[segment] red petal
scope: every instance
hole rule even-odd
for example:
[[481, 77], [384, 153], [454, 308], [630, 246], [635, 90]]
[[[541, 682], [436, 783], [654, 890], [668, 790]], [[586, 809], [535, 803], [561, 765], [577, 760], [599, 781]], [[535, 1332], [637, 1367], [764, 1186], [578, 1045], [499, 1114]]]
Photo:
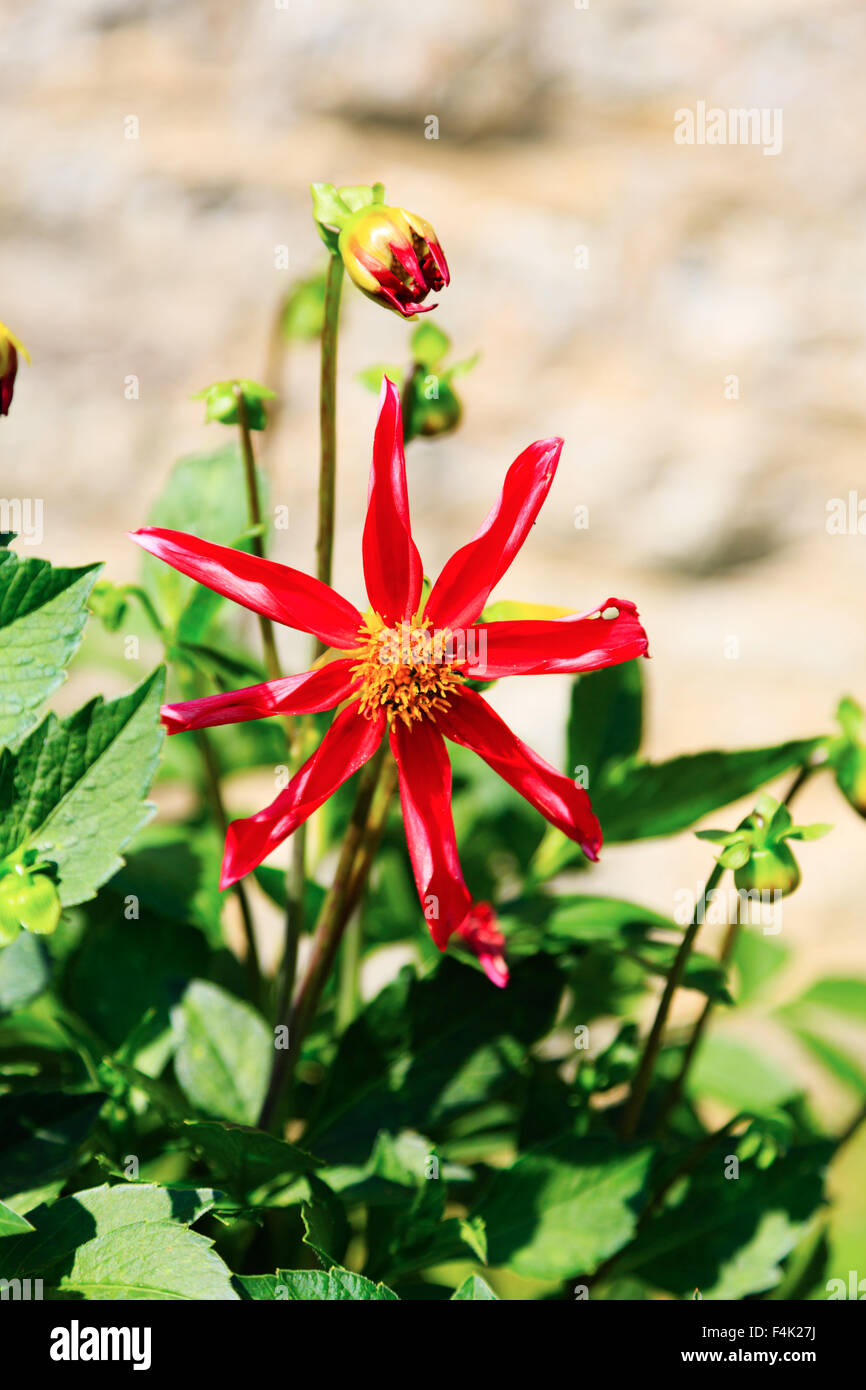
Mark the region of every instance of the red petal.
[[324, 583], [293, 568], [203, 540], [191, 534], [159, 528], [144, 528], [130, 535], [130, 539], [181, 572], [245, 607], [295, 629], [315, 635], [326, 645], [348, 650], [357, 646], [361, 615], [355, 607]]
[[563, 443], [558, 437], [531, 444], [513, 463], [506, 474], [500, 497], [474, 538], [451, 557], [434, 585], [424, 611], [436, 627], [452, 629], [473, 623], [480, 613], [490, 593], [507, 569], [522, 545], [546, 497], [555, 474]]
[[495, 915], [489, 903], [479, 902], [473, 904], [471, 911], [457, 930], [466, 945], [477, 957], [486, 974], [493, 984], [503, 989], [509, 981], [508, 966], [504, 956], [505, 938], [497, 928]]
[[371, 757], [380, 743], [385, 725], [384, 717], [371, 721], [359, 713], [357, 703], [353, 702], [336, 717], [319, 747], [269, 807], [253, 816], [231, 822], [227, 831], [220, 887], [225, 889], [254, 869], [343, 783]]
[[589, 859], [596, 860], [602, 841], [601, 829], [593, 812], [588, 794], [570, 779], [557, 771], [516, 736], [478, 693], [464, 686], [452, 699], [446, 711], [437, 712], [436, 725], [447, 737], [477, 753], [507, 782], [533, 805], [555, 826], [579, 844]]
[[452, 776], [450, 763], [444, 741], [430, 720], [422, 719], [409, 728], [398, 720], [391, 728], [391, 747], [398, 765], [401, 802], [406, 836], [416, 884], [425, 917], [437, 947], [444, 949], [450, 936], [461, 924], [472, 904], [460, 867], [451, 807]]
[[[510, 675], [567, 672], [585, 672], [616, 664], [647, 654], [648, 641], [634, 604], [611, 597], [593, 613], [597, 616], [576, 615], [561, 619], [509, 621], [478, 624], [462, 631], [466, 661], [461, 669], [474, 679], [494, 679]], [[617, 609], [617, 616], [606, 618], [599, 615], [609, 609]]]
[[257, 719], [276, 714], [290, 715], [321, 711], [332, 708], [350, 695], [359, 682], [352, 674], [354, 662], [350, 659], [339, 659], [315, 670], [233, 691], [162, 707], [161, 718], [169, 734]]
[[412, 617], [419, 605], [423, 580], [421, 558], [411, 536], [399, 392], [386, 377], [382, 384], [379, 413], [375, 433], [363, 543], [364, 574], [370, 604], [389, 626]]

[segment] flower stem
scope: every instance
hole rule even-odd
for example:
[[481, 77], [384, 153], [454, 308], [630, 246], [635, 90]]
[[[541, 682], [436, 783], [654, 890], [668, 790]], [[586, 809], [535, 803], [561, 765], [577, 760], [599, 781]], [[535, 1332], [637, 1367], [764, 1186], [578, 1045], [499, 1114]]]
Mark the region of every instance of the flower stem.
[[317, 577], [326, 584], [331, 583], [334, 527], [336, 480], [336, 389], [337, 343], [343, 272], [341, 257], [332, 255], [329, 263], [325, 291], [324, 312], [321, 341], [320, 392], [320, 442], [319, 507], [317, 545]]
[[624, 1111], [622, 1126], [622, 1138], [629, 1141], [634, 1135], [641, 1116], [675, 992], [681, 983], [696, 936], [705, 918], [707, 898], [717, 885], [724, 872], [724, 866], [717, 862], [712, 870], [678, 949], [663, 992]]
[[305, 973], [291, 1006], [279, 1016], [289, 1029], [289, 1048], [276, 1050], [266, 1097], [258, 1122], [260, 1128], [266, 1128], [272, 1119], [277, 1101], [284, 1086], [292, 1077], [303, 1039], [314, 1016], [348, 921], [358, 904], [383, 828], [391, 790], [395, 784], [396, 768], [382, 776], [387, 744], [385, 740], [361, 773], [353, 811], [344, 838], [332, 885], [321, 908]]
[[[714, 1001], [708, 997], [701, 1013], [695, 1024], [684, 1054], [679, 1072], [670, 1087], [659, 1113], [656, 1124], [657, 1129], [661, 1128], [667, 1116], [678, 1102], [684, 1091], [688, 1074], [714, 1008]], [[727, 965], [733, 956], [740, 933], [741, 923], [739, 919], [729, 924], [719, 955], [719, 963], [723, 966]], [[781, 803], [788, 807], [798, 793], [815, 772], [819, 770], [819, 765], [806, 763], [799, 770]]]
[[[242, 388], [237, 383], [234, 388], [237, 401], [241, 448], [244, 468], [250, 526], [255, 528], [252, 540], [253, 551], [258, 558], [264, 558], [265, 551], [262, 533], [262, 515], [256, 466], [248, 414]], [[258, 619], [261, 632], [266, 668], [269, 679], [276, 680], [281, 676], [273, 625], [269, 617], [259, 614]]]
[[[195, 738], [200, 754], [205, 777], [205, 784], [214, 817], [224, 838], [228, 824], [228, 815], [223, 801], [220, 783], [220, 772], [215, 752], [205, 729], [195, 730]], [[247, 949], [245, 961], [250, 995], [254, 1002], [258, 1003], [261, 992], [261, 969], [251, 910], [243, 880], [236, 882], [233, 889], [239, 905]]]

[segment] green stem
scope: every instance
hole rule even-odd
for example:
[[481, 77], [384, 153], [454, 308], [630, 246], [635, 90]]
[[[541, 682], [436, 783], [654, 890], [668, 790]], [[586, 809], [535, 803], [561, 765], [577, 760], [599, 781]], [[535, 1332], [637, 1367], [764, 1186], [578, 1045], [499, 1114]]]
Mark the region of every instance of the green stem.
[[336, 1017], [337, 1031], [341, 1033], [349, 1026], [358, 1011], [360, 996], [359, 980], [363, 938], [363, 925], [360, 907], [347, 921], [338, 962], [338, 975]]
[[[220, 773], [215, 751], [205, 729], [199, 729], [194, 734], [199, 751], [205, 776], [205, 786], [214, 817], [224, 838], [228, 825], [228, 816], [222, 797], [220, 782]], [[257, 1004], [261, 994], [261, 970], [252, 914], [244, 883], [241, 879], [234, 886], [233, 890], [239, 905], [247, 949], [246, 960], [249, 994]]]
[[[237, 383], [234, 389], [237, 402], [241, 449], [243, 459], [250, 527], [255, 528], [252, 540], [253, 553], [259, 558], [264, 558], [265, 552], [262, 530], [262, 515], [256, 466], [248, 414], [242, 388]], [[261, 632], [266, 668], [269, 679], [275, 680], [280, 678], [281, 672], [273, 626], [271, 619], [259, 613], [258, 619]]]
[[724, 872], [724, 866], [717, 862], [714, 866], [675, 956], [643, 1053], [623, 1114], [622, 1131], [623, 1139], [627, 1141], [633, 1138], [639, 1122], [662, 1041], [674, 994], [681, 983], [696, 936], [705, 918], [707, 898], [717, 885]]
[[[714, 1000], [707, 998], [704, 1008], [695, 1024], [684, 1054], [678, 1075], [671, 1084], [668, 1094], [660, 1110], [656, 1123], [657, 1131], [661, 1128], [669, 1113], [679, 1101], [684, 1092], [686, 1080], [714, 1009]], [[799, 770], [781, 803], [789, 807], [794, 798], [815, 772], [819, 770], [819, 765], [804, 764]], [[723, 966], [727, 965], [733, 956], [740, 933], [741, 923], [737, 920], [729, 924], [720, 952], [719, 963]]]

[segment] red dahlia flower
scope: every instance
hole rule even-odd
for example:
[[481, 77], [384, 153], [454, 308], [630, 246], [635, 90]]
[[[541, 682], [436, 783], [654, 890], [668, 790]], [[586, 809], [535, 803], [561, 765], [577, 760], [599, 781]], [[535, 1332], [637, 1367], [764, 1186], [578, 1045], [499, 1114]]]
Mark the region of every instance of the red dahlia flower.
[[170, 733], [278, 715], [295, 715], [341, 707], [320, 746], [268, 808], [228, 826], [221, 881], [224, 889], [252, 871], [374, 753], [386, 734], [396, 760], [404, 821], [415, 882], [434, 941], [442, 950], [456, 930], [478, 957], [494, 984], [507, 982], [502, 940], [487, 904], [473, 904], [460, 868], [451, 808], [452, 775], [445, 738], [473, 750], [594, 861], [603, 839], [587, 793], [525, 745], [466, 681], [545, 672], [585, 672], [647, 654], [647, 639], [633, 603], [612, 599], [586, 613], [550, 620], [478, 622], [486, 601], [525, 540], [552, 483], [563, 442], [556, 437], [531, 444], [508, 469], [499, 499], [474, 538], [450, 558], [424, 603], [422, 561], [411, 535], [399, 395], [392, 383], [384, 382], [375, 436], [363, 544], [363, 568], [370, 608], [366, 615], [324, 583], [297, 570], [179, 532], [146, 527], [131, 538], [186, 575], [255, 612], [314, 636], [345, 654], [310, 671], [244, 689], [164, 707], [161, 716]]

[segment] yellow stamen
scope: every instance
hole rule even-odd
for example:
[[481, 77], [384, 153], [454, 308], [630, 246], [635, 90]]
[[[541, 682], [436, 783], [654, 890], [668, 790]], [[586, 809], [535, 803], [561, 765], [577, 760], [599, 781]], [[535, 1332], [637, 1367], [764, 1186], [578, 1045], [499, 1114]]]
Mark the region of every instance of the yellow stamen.
[[447, 708], [452, 695], [464, 680], [451, 658], [448, 632], [433, 629], [430, 621], [416, 616], [396, 628], [387, 628], [377, 614], [369, 614], [359, 632], [358, 659], [352, 672], [362, 680], [359, 704], [362, 713], [371, 720], [384, 710], [389, 719], [399, 717], [408, 728], [414, 722]]

